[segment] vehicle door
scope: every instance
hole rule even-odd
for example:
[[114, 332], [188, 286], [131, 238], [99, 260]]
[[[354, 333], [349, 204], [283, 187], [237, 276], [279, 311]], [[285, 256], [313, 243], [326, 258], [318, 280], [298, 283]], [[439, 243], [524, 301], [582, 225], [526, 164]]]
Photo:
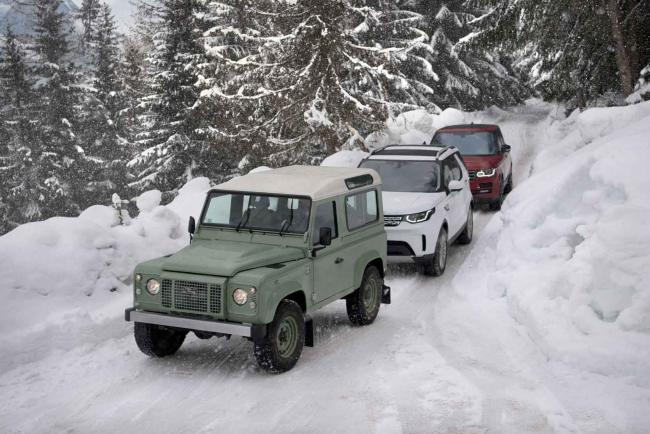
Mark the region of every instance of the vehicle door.
[[339, 232], [336, 203], [333, 199], [315, 205], [312, 229], [312, 247], [320, 247], [319, 238], [320, 228], [329, 227], [332, 232], [332, 240], [331, 245], [317, 251], [313, 260], [313, 285], [314, 289], [313, 300], [316, 303], [323, 301], [346, 289], [348, 285], [344, 268], [352, 259], [348, 258], [349, 254], [344, 247]]
[[358, 263], [357, 259], [363, 257], [367, 252], [377, 248], [377, 225], [385, 233], [380, 209], [381, 204], [379, 191], [375, 187], [351, 193], [345, 196], [341, 219], [341, 226], [346, 226], [341, 230], [345, 231], [344, 239], [347, 255], [344, 269], [346, 282], [348, 289], [356, 289], [359, 282], [354, 279], [362, 275], [363, 269], [358, 268], [364, 265]]
[[[464, 226], [466, 219], [466, 207], [464, 195], [466, 191], [451, 191], [447, 189], [447, 193], [448, 217], [449, 237], [454, 236]], [[443, 175], [444, 185], [448, 186], [451, 180], [462, 181], [462, 171], [454, 156], [452, 156], [444, 160], [443, 165]]]

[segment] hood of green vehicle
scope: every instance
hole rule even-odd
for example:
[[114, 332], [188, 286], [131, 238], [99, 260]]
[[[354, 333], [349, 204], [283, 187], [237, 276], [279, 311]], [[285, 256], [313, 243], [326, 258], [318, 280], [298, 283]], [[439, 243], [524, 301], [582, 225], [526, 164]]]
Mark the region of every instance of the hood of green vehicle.
[[304, 258], [305, 254], [303, 250], [295, 247], [285, 247], [261, 244], [218, 240], [220, 241], [196, 242], [164, 260], [162, 268], [167, 271], [231, 277], [243, 271], [289, 261], [298, 260]]

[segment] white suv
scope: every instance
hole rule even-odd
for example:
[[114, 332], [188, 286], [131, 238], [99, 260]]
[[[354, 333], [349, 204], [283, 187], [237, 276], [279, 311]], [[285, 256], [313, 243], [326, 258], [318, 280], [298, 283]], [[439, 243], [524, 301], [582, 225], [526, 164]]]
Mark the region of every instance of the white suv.
[[458, 150], [453, 147], [436, 147], [425, 145], [414, 146], [392, 145], [375, 151], [360, 163], [359, 167], [370, 168], [378, 172], [382, 180], [384, 216], [388, 242], [388, 262], [414, 262], [421, 265], [424, 274], [436, 276], [441, 275], [446, 267], [448, 246], [457, 239], [462, 244], [468, 244], [472, 241], [473, 221], [473, 205], [468, 172]]

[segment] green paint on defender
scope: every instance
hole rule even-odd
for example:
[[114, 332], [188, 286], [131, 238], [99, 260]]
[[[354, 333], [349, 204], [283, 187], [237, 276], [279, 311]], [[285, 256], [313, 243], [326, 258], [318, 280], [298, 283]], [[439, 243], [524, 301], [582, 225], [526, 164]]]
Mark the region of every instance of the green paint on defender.
[[139, 348], [149, 356], [162, 357], [175, 353], [190, 330], [203, 339], [215, 336], [239, 335], [249, 338], [254, 342], [256, 358], [261, 367], [271, 372], [282, 372], [292, 368], [300, 356], [304, 345], [311, 346], [313, 342], [313, 327], [309, 317], [315, 310], [345, 297], [349, 318], [354, 324], [365, 325], [374, 322], [381, 303], [390, 303], [390, 290], [382, 284], [386, 263], [386, 239], [382, 211], [380, 178], [373, 170], [300, 166], [294, 166], [244, 176], [220, 185], [209, 193], [198, 222], [189, 222], [193, 238], [190, 245], [171, 256], [155, 259], [138, 265], [135, 270], [134, 307], [126, 311], [126, 320], [136, 322], [135, 337]]

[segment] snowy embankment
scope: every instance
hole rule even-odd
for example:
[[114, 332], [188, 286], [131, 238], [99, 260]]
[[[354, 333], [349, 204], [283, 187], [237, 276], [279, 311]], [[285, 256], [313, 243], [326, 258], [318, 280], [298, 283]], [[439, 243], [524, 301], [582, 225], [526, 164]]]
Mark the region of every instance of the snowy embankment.
[[[93, 206], [78, 218], [57, 218], [22, 226], [0, 238], [0, 408], [0, 431], [84, 430], [137, 432], [138, 420], [146, 419], [163, 431], [208, 429], [216, 425], [241, 428], [241, 415], [213, 411], [225, 407], [233, 392], [250, 409], [267, 412], [265, 420], [251, 419], [251, 431], [337, 432], [365, 431], [388, 432], [525, 432], [529, 431], [642, 432], [650, 422], [647, 410], [650, 399], [650, 249], [650, 189], [645, 188], [644, 170], [650, 160], [650, 102], [628, 107], [593, 109], [564, 118], [560, 108], [534, 101], [510, 110], [491, 109], [476, 114], [447, 110], [437, 117], [417, 110], [390, 121], [386, 132], [368, 138], [374, 146], [428, 142], [438, 127], [464, 122], [498, 122], [514, 152], [515, 186], [501, 213], [477, 213], [477, 236], [472, 246], [452, 248], [448, 270], [441, 279], [394, 275], [388, 278], [396, 296], [372, 327], [348, 330], [341, 308], [334, 305], [317, 318], [321, 325], [317, 347], [306, 352], [295, 370], [280, 377], [257, 376], [246, 341], [189, 341], [186, 354], [157, 364], [138, 353], [122, 314], [131, 301], [132, 268], [139, 261], [173, 252], [187, 244], [186, 218], [198, 215], [210, 183], [206, 178], [190, 181], [171, 204], [159, 207], [160, 193], [147, 192], [138, 199], [140, 214], [121, 225], [113, 207]], [[326, 165], [354, 165], [366, 154], [347, 150], [324, 161]], [[295, 395], [301, 384], [309, 390]]]
[[125, 214], [121, 225], [115, 208], [98, 205], [88, 208], [77, 218], [54, 218], [40, 222], [25, 224], [0, 238], [0, 290], [3, 296], [0, 311], [0, 365], [5, 369], [53, 350], [69, 349], [78, 343], [84, 334], [105, 333], [102, 328], [106, 321], [114, 320], [128, 303], [134, 265], [141, 261], [175, 252], [187, 244], [187, 220], [189, 215], [198, 215], [210, 183], [206, 178], [197, 178], [188, 183], [173, 202], [166, 206], [160, 206], [161, 192], [151, 191], [143, 194], [136, 200], [140, 213], [134, 220]]

